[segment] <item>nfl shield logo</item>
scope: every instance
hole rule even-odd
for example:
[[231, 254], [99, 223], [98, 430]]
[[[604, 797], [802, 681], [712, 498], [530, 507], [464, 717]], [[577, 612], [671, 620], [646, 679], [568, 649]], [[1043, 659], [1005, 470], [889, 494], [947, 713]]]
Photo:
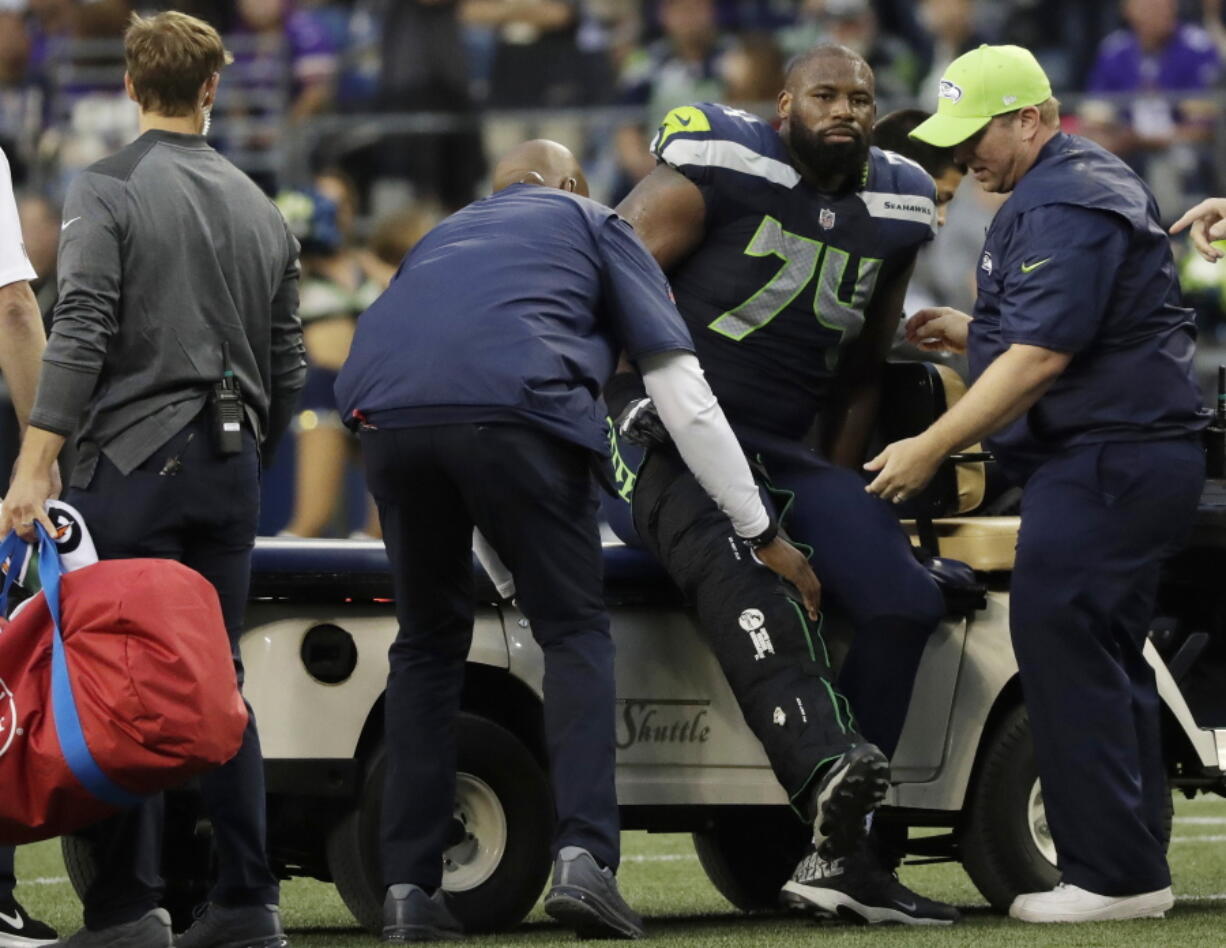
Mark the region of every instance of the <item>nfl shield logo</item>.
[[821, 209], [818, 222], [821, 227], [826, 230], [830, 229], [835, 225], [836, 217], [835, 213], [829, 209]]

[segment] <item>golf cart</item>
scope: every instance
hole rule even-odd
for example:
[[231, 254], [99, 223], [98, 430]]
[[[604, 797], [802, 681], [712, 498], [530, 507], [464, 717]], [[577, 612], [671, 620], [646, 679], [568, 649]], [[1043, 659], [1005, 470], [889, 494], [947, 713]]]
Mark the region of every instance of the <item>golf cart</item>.
[[[266, 539], [258, 541], [243, 650], [247, 695], [258, 718], [267, 771], [270, 852], [278, 873], [332, 881], [360, 924], [379, 930], [383, 889], [379, 863], [379, 824], [385, 765], [383, 702], [389, 647], [397, 630], [386, 554], [379, 542]], [[959, 560], [970, 567], [961, 580], [944, 582], [948, 613], [926, 648], [900, 746], [892, 764], [894, 785], [877, 821], [916, 857], [928, 861], [960, 860], [988, 902], [1003, 911], [1017, 893], [1050, 888], [1058, 879], [1008, 627], [1008, 585], [1019, 518], [985, 514], [985, 503], [1000, 505], [983, 455], [966, 455], [945, 466], [928, 490], [908, 504], [906, 527], [938, 560]], [[623, 828], [692, 833], [701, 865], [729, 902], [745, 910], [770, 908], [802, 853], [809, 831], [793, 814], [699, 629], [676, 589], [649, 555], [611, 540], [605, 543], [606, 593], [617, 650], [617, 780]], [[452, 844], [444, 856], [444, 884], [467, 931], [509, 929], [531, 909], [549, 876], [552, 815], [541, 715], [542, 657], [524, 617], [479, 574], [478, 604], [459, 726], [459, 775]], [[1146, 655], [1155, 669], [1163, 708], [1171, 788], [1190, 794], [1226, 791], [1226, 598], [1219, 578], [1226, 563], [1226, 488], [1212, 482], [1191, 544], [1169, 565]], [[210, 873], [209, 827], [190, 791], [170, 798], [165, 865], [171, 907], [182, 913], [205, 895]], [[959, 396], [962, 385], [953, 372], [923, 363], [890, 366], [882, 434], [888, 441], [919, 431]], [[92, 853], [80, 840], [64, 842], [69, 874], [79, 889], [92, 874]], [[845, 622], [830, 614], [823, 629], [836, 665], [851, 633]]]

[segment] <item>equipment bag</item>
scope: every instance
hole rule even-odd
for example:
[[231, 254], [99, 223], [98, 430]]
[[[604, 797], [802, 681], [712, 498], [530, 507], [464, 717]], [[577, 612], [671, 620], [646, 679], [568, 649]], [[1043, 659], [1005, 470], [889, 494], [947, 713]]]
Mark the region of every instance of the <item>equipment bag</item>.
[[[9, 621], [0, 620], [0, 844], [20, 844], [72, 832], [228, 761], [237, 753], [247, 721], [216, 591], [201, 575], [177, 562], [163, 559], [108, 560], [63, 573], [55, 541], [36, 523], [40, 539], [38, 564], [43, 589]], [[8, 594], [29, 547], [13, 533], [0, 546], [0, 562], [10, 561], [0, 596], [0, 616], [4, 616]]]

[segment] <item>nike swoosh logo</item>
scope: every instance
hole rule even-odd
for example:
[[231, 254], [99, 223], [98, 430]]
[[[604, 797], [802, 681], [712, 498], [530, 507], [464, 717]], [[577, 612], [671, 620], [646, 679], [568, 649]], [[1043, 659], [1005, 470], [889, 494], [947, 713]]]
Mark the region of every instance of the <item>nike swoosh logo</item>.
[[684, 118], [677, 116], [676, 121], [683, 126], [687, 127], [691, 124], [692, 118], [688, 117]]
[[898, 900], [894, 900], [895, 904], [904, 910], [910, 912], [916, 911], [917, 905], [916, 903], [905, 903]]
[[1024, 273], [1029, 273], [1037, 269], [1050, 261], [1052, 258], [1049, 257], [1031, 264], [1028, 264], [1024, 262], [1021, 265], [1021, 271]]
[[24, 922], [19, 914], [8, 915], [4, 913], [0, 913], [0, 920], [9, 925], [14, 930], [21, 930], [24, 926]]
[[[61, 231], [66, 230], [70, 226], [77, 221], [82, 218], [79, 216], [72, 219], [62, 223], [61, 227]], [[0, 918], [4, 918], [4, 916], [0, 915]]]

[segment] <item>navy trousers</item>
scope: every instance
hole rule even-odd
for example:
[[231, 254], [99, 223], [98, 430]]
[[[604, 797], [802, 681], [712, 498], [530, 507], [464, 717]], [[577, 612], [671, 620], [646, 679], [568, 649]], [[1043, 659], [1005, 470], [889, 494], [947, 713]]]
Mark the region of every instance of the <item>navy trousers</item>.
[[823, 587], [823, 600], [850, 617], [856, 633], [838, 676], [839, 688], [849, 700], [861, 733], [891, 757], [897, 746], [906, 718], [917, 670], [929, 636], [944, 615], [944, 599], [934, 579], [917, 559], [890, 505], [865, 491], [865, 481], [857, 473], [835, 465], [796, 442], [739, 426], [736, 433], [746, 453], [764, 467], [791, 539], [812, 549], [810, 562]]
[[[70, 491], [66, 499], [82, 513], [101, 559], [157, 557], [177, 560], [203, 574], [217, 589], [241, 685], [242, 669], [238, 648], [250, 579], [250, 559], [257, 526], [259, 503], [259, 457], [253, 434], [246, 432], [243, 453], [224, 458], [214, 455], [204, 413], [126, 477], [103, 455], [87, 487]], [[201, 793], [214, 829], [220, 875], [209, 900], [224, 905], [254, 905], [278, 902], [278, 884], [267, 861], [263, 763], [253, 715], [237, 756], [201, 779]], [[137, 918], [158, 905], [163, 889], [161, 874], [163, 803], [161, 795], [83, 832], [93, 841], [98, 860], [98, 878], [83, 897], [86, 927], [103, 928]]]
[[517, 583], [517, 599], [544, 654], [544, 726], [557, 821], [554, 850], [573, 845], [587, 849], [600, 862], [616, 870], [619, 858], [619, 822], [614, 783], [615, 751], [614, 652], [603, 597], [603, 565], [590, 451], [525, 426], [509, 424], [457, 424], [440, 426], [362, 431], [361, 438], [369, 487], [376, 501], [393, 573], [399, 633], [390, 651], [386, 711], [388, 761], [382, 830], [385, 883], [440, 886], [443, 852], [450, 832], [455, 793], [456, 742], [455, 729], [474, 617], [471, 531], [477, 526], [510, 569]]
[[1162, 841], [1166, 787], [1155, 676], [1142, 654], [1153, 610], [1161, 560], [1184, 542], [1192, 525], [1204, 480], [1204, 457], [1198, 441], [1096, 444], [1074, 449], [1042, 464], [1024, 486], [1021, 529], [1010, 595], [1012, 636], [1031, 725], [1047, 817], [1065, 882], [1102, 895], [1128, 895], [1162, 889], [1171, 883]]

